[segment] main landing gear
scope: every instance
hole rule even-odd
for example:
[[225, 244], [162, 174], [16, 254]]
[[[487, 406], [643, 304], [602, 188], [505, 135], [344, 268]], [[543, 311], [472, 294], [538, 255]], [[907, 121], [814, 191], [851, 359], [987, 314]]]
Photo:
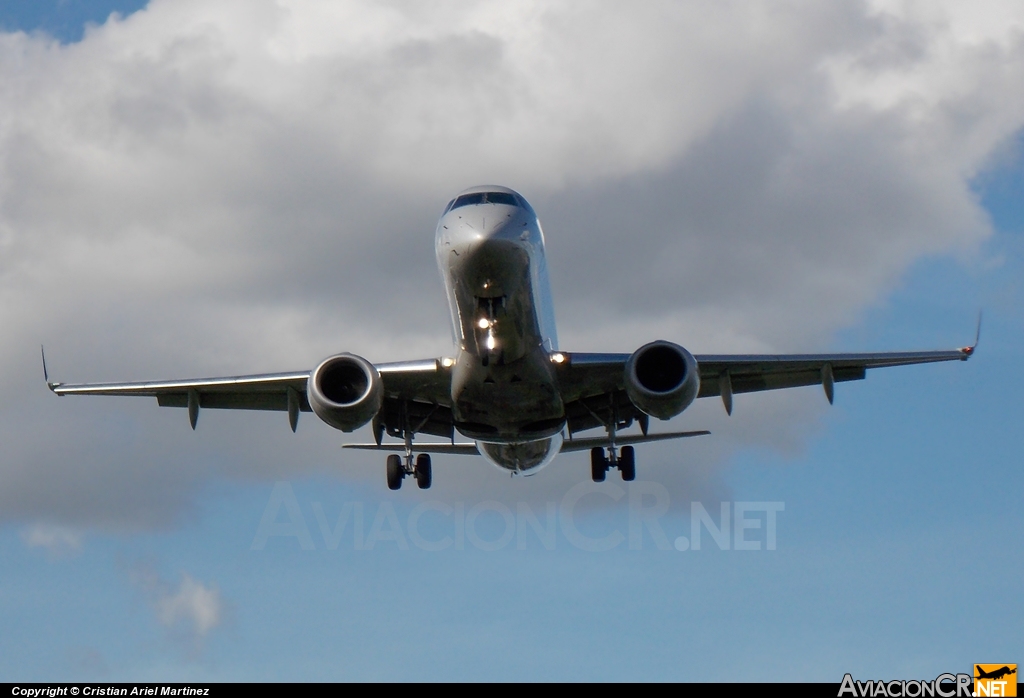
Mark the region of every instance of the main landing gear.
[[431, 486], [432, 478], [431, 460], [430, 455], [422, 453], [414, 457], [410, 452], [405, 455], [405, 463], [400, 455], [392, 454], [387, 457], [386, 466], [386, 476], [389, 489], [394, 490], [400, 489], [404, 478], [408, 475], [415, 477], [419, 489], [427, 489]]
[[607, 456], [605, 447], [596, 447], [591, 450], [591, 460], [592, 478], [594, 482], [603, 482], [609, 469], [613, 467], [618, 468], [624, 481], [633, 481], [635, 477], [635, 454], [633, 446], [625, 446], [618, 450], [613, 446], [607, 448]]
[[[620, 422], [613, 395], [609, 395], [611, 420], [603, 423], [607, 431], [609, 445], [605, 447], [595, 447], [591, 449], [591, 470], [593, 482], [604, 482], [608, 469], [615, 467], [619, 469], [622, 479], [627, 482], [635, 480], [636, 471], [635, 464], [635, 452], [633, 446], [616, 447], [616, 433], [619, 428], [629, 426], [631, 420]], [[642, 415], [640, 423], [643, 433], [647, 435], [647, 426], [646, 415]], [[591, 412], [594, 417], [600, 420], [598, 416]]]

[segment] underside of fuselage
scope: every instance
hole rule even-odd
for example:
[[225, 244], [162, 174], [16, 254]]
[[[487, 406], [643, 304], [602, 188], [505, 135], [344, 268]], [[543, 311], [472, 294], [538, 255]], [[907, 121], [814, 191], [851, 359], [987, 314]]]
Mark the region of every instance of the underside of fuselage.
[[565, 422], [565, 412], [550, 357], [556, 346], [541, 227], [531, 207], [514, 191], [500, 187], [474, 187], [454, 199], [439, 222], [436, 239], [437, 258], [451, 308], [456, 357], [452, 370], [451, 397], [456, 430], [477, 442], [482, 455], [497, 466], [515, 472], [535, 472], [557, 455]]

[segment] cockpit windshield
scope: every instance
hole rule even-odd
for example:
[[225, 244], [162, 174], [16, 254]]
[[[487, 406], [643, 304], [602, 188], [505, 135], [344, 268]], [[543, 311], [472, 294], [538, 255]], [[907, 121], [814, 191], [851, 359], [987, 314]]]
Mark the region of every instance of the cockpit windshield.
[[512, 206], [519, 206], [519, 202], [513, 194], [504, 192], [478, 192], [459, 196], [450, 206], [448, 210], [453, 210], [464, 206], [471, 205], [488, 203]]

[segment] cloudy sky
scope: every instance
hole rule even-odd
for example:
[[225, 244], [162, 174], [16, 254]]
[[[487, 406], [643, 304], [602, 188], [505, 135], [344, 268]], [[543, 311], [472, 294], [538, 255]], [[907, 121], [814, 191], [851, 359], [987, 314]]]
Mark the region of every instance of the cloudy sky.
[[[1024, 325], [1024, 11], [1016, 1], [652, 2], [370, 2], [311, 0], [6, 0], [0, 7], [0, 617], [0, 680], [548, 679], [672, 680], [926, 678], [981, 662], [1019, 662], [1024, 523], [1019, 511]], [[45, 343], [51, 377], [63, 381], [137, 380], [303, 369], [342, 349], [380, 362], [448, 354], [451, 330], [431, 246], [437, 215], [455, 191], [485, 181], [513, 186], [532, 202], [544, 223], [562, 348], [622, 352], [663, 337], [697, 352], [946, 349], [971, 342], [978, 308], [986, 311], [981, 347], [972, 362], [874, 372], [862, 383], [840, 385], [832, 409], [817, 388], [738, 398], [731, 419], [716, 401], [695, 405], [670, 426], [712, 429], [710, 438], [638, 448], [638, 482], [592, 487], [585, 455], [564, 455], [537, 478], [510, 480], [480, 460], [436, 457], [433, 490], [386, 490], [381, 457], [340, 451], [344, 436], [305, 413], [294, 436], [284, 415], [204, 412], [193, 434], [184, 413], [142, 399], [56, 398], [44, 388], [38, 346]], [[693, 515], [722, 526], [723, 506], [733, 529], [724, 546], [709, 537], [694, 551]], [[741, 518], [742, 502], [770, 503]]]

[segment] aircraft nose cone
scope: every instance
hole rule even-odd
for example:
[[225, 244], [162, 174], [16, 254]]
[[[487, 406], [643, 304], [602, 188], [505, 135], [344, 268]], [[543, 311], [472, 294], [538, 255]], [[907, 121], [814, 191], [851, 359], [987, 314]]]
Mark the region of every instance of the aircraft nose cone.
[[501, 239], [508, 240], [519, 239], [523, 231], [527, 229], [523, 224], [525, 219], [518, 208], [509, 206], [485, 204], [479, 206], [462, 208], [454, 219], [446, 222], [443, 237], [453, 245], [463, 245], [476, 243], [487, 240]]
[[516, 230], [517, 216], [511, 214], [507, 216], [494, 217], [490, 220], [485, 220], [481, 222], [483, 230], [482, 231], [485, 236], [490, 239], [509, 239], [518, 235], [518, 231]]

